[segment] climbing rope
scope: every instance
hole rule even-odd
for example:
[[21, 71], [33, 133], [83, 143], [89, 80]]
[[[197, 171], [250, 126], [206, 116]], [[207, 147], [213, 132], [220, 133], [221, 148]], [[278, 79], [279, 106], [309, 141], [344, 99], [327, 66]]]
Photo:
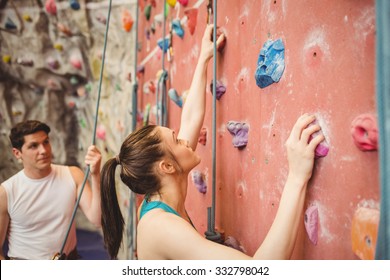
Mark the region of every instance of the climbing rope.
[[380, 163], [381, 200], [379, 229], [375, 255], [375, 259], [380, 260], [386, 260], [390, 259], [390, 247], [389, 243], [390, 237], [390, 180], [388, 176], [390, 173], [390, 163], [389, 165], [390, 156], [390, 82], [389, 82], [390, 58], [388, 50], [390, 43], [390, 37], [388, 31], [390, 25], [390, 21], [388, 16], [390, 11], [390, 2], [383, 0], [376, 0], [377, 22], [377, 37], [376, 52], [377, 88], [376, 92], [377, 96], [378, 119], [380, 135], [379, 139], [380, 153], [379, 157]]
[[[167, 95], [166, 82], [168, 77], [168, 73], [165, 69], [165, 52], [170, 50], [168, 45], [167, 47], [165, 43], [166, 41], [166, 17], [165, 13], [166, 9], [166, 0], [164, 0], [163, 5], [163, 24], [162, 47], [162, 52], [163, 50], [162, 59], [162, 73], [159, 78], [157, 86], [156, 95], [156, 104], [157, 108], [156, 117], [156, 124], [164, 126], [168, 125], [167, 124], [167, 115], [168, 113], [166, 108], [167, 106]], [[161, 98], [159, 95], [159, 90], [161, 86], [162, 91], [161, 94]], [[161, 117], [158, 115], [161, 114]], [[160, 107], [160, 112], [159, 110]]]
[[[215, 242], [222, 243], [221, 236], [215, 229], [215, 216], [216, 194], [216, 84], [217, 62], [216, 60], [217, 56], [217, 48], [216, 44], [217, 38], [217, 31], [216, 33], [217, 25], [216, 21], [217, 17], [217, 1], [215, 0], [213, 2], [213, 21], [214, 25], [213, 30], [213, 42], [214, 46], [213, 53], [213, 85], [212, 89], [213, 93], [212, 112], [212, 136], [213, 134], [212, 141], [212, 206], [207, 208], [208, 221], [207, 230], [205, 233], [206, 238]], [[212, 10], [210, 8], [208, 4], [207, 8], [208, 12]], [[210, 18], [211, 14], [208, 13], [208, 21]]]
[[[109, 3], [108, 11], [106, 28], [104, 38], [104, 43], [102, 55], [102, 62], [100, 71], [100, 75], [97, 100], [94, 121], [94, 127], [92, 141], [92, 145], [95, 145], [96, 141], [96, 135], [98, 116], [99, 107], [100, 103], [101, 91], [103, 72], [105, 61], [105, 55], [107, 42], [107, 38], [109, 26], [111, 10], [112, 0], [110, 0]], [[86, 182], [90, 172], [90, 166], [87, 166], [83, 182], [73, 211], [69, 226], [68, 228], [59, 253], [56, 253], [53, 257], [54, 260], [65, 259], [66, 256], [63, 252], [65, 246], [74, 220], [81, 198]]]
[[[138, 10], [139, 8], [138, 3], [140, 1], [136, 0], [136, 11], [135, 34], [135, 59], [134, 66], [135, 64], [134, 75], [134, 82], [132, 96], [132, 131], [136, 131], [137, 119], [137, 110], [138, 110], [137, 106], [138, 102], [137, 97], [138, 86], [137, 67], [138, 40], [138, 28], [139, 14]], [[130, 253], [130, 259], [134, 259], [136, 250], [136, 232], [135, 228], [136, 212], [136, 196], [134, 192], [130, 192], [128, 214], [128, 222], [129, 226], [128, 228], [127, 235], [129, 239], [128, 244], [130, 245], [129, 249]]]
[[137, 96], [138, 87], [137, 68], [137, 63], [138, 43], [138, 23], [139, 19], [138, 6], [138, 0], [136, 2], [136, 12], [135, 33], [135, 58], [134, 67], [135, 65], [134, 72], [134, 82], [132, 96], [132, 130], [133, 132], [136, 128], [137, 122], [137, 107], [138, 103]]

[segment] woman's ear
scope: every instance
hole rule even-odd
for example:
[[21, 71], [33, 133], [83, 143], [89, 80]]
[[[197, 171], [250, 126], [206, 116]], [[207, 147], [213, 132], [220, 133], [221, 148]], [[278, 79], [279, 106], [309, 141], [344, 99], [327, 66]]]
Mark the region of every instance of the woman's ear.
[[171, 174], [175, 172], [176, 170], [173, 164], [169, 161], [165, 160], [161, 160], [159, 163], [159, 167], [160, 171], [167, 174]]

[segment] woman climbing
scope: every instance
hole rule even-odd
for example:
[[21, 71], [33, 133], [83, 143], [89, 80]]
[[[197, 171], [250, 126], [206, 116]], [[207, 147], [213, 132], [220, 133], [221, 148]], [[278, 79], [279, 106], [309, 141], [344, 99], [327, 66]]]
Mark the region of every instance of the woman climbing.
[[[204, 120], [207, 71], [208, 62], [213, 56], [212, 25], [208, 25], [202, 38], [201, 49], [189, 93], [182, 112], [180, 129], [177, 136], [172, 129], [160, 126], [148, 125], [130, 134], [123, 143], [119, 154], [106, 162], [101, 172], [102, 224], [105, 243], [111, 258], [115, 259], [122, 241], [124, 222], [118, 203], [115, 185], [115, 169], [120, 164], [120, 178], [134, 193], [146, 195], [138, 211], [137, 242], [138, 259], [250, 259], [251, 257], [229, 247], [207, 240], [196, 231], [185, 209], [185, 201], [187, 192], [188, 176], [191, 170], [200, 163], [200, 158], [195, 152], [199, 133]], [[292, 253], [302, 215], [307, 184], [312, 174], [315, 148], [325, 138], [320, 134], [309, 141], [310, 136], [321, 128], [317, 125], [308, 126], [316, 119], [313, 115], [303, 114], [296, 122], [286, 143], [289, 167], [289, 174], [280, 201], [280, 205], [273, 223], [265, 239], [252, 258], [259, 259], [289, 259]], [[217, 46], [221, 45], [225, 39], [223, 34], [217, 38]]]

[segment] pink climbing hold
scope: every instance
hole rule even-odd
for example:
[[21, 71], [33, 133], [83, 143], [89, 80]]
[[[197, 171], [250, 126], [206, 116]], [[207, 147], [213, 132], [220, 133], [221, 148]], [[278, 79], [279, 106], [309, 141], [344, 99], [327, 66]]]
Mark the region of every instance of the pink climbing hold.
[[[319, 144], [317, 146], [315, 150], [315, 158], [326, 157], [329, 151], [329, 146], [326, 140], [326, 139]], [[320, 131], [317, 131], [310, 136], [309, 141], [309, 142], [315, 137], [320, 134]], [[316, 120], [309, 125], [310, 126], [316, 124], [318, 124]]]
[[313, 205], [308, 208], [305, 212], [304, 219], [304, 223], [306, 231], [311, 242], [315, 245], [317, 244], [318, 240], [318, 210], [317, 206]]
[[188, 4], [188, 0], [178, 0], [179, 3], [183, 6], [187, 6]]
[[206, 145], [207, 139], [207, 130], [204, 126], [200, 131], [198, 139], [198, 142], [203, 145]]
[[149, 93], [150, 92], [154, 94], [156, 91], [156, 87], [153, 81], [151, 80], [150, 79], [148, 86]]
[[103, 125], [99, 125], [97, 128], [96, 133], [96, 137], [99, 139], [104, 140], [102, 141], [106, 140], [106, 130], [104, 126]]
[[378, 130], [377, 121], [375, 116], [371, 114], [361, 114], [353, 120], [352, 124], [351, 133], [355, 144], [360, 150], [365, 151], [376, 151], [378, 148]]
[[199, 192], [205, 194], [207, 191], [207, 185], [204, 179], [204, 175], [199, 171], [198, 170], [194, 170], [192, 173], [192, 180], [196, 187]]
[[243, 148], [247, 145], [248, 141], [248, 137], [249, 127], [246, 123], [242, 122], [233, 121], [229, 121], [227, 124], [227, 130], [233, 135], [233, 139], [232, 142], [234, 147], [239, 148]]
[[57, 9], [56, 5], [55, 0], [47, 0], [45, 4], [45, 8], [47, 12], [48, 13], [52, 15], [56, 15], [57, 13]]
[[75, 68], [79, 70], [83, 69], [82, 68], [82, 63], [80, 59], [77, 57], [75, 56], [71, 58], [70, 61], [71, 65]]
[[47, 85], [48, 89], [52, 90], [57, 91], [61, 90], [62, 88], [59, 82], [55, 79], [49, 78], [47, 81]]

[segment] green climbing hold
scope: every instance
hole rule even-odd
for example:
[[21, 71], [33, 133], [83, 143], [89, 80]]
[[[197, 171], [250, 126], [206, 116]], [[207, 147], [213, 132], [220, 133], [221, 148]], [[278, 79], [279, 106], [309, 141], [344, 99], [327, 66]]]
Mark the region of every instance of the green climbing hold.
[[145, 6], [144, 11], [145, 16], [147, 21], [148, 21], [150, 20], [151, 12], [152, 7], [150, 3], [149, 5]]

